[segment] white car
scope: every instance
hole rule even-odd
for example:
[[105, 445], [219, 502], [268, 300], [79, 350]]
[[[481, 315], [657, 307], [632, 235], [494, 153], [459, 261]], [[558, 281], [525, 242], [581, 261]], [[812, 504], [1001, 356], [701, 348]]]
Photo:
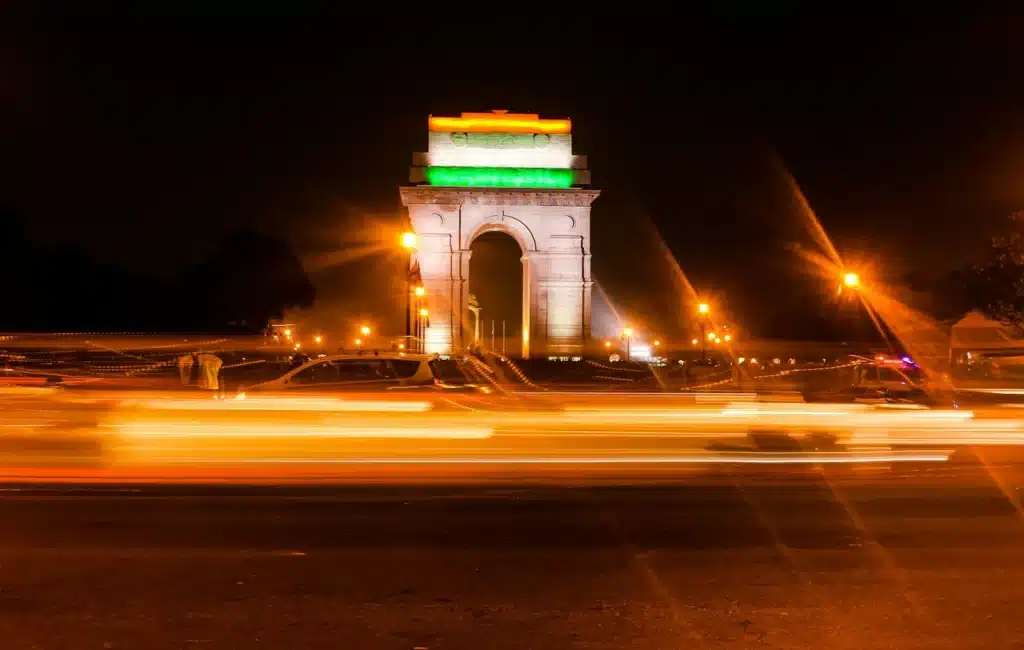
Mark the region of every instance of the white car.
[[387, 352], [367, 352], [362, 354], [345, 353], [311, 359], [274, 380], [263, 382], [244, 388], [246, 392], [259, 391], [307, 390], [331, 392], [410, 388], [419, 387], [435, 387], [439, 389], [463, 387], [464, 383], [449, 383], [442, 380], [437, 365], [442, 362], [434, 356], [419, 354]]

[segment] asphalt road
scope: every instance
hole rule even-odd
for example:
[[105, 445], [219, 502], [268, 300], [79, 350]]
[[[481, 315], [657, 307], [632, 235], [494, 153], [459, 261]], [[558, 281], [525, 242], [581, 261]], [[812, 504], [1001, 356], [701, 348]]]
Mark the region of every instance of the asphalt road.
[[931, 469], [822, 474], [811, 469], [747, 475], [722, 470], [667, 484], [624, 486], [518, 485], [329, 487], [318, 488], [6, 486], [0, 501], [0, 635], [4, 650], [36, 648], [199, 648], [406, 649], [559, 648], [1024, 648], [1024, 620], [1018, 615], [1024, 595], [1024, 528], [1015, 501], [1019, 482], [1011, 470], [968, 463]]

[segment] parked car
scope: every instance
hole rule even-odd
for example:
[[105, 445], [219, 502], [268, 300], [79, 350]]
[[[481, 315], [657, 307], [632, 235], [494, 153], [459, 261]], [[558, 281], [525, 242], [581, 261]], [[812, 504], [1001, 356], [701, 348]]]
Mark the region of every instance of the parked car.
[[429, 355], [393, 352], [369, 352], [362, 354], [345, 353], [311, 359], [292, 369], [275, 379], [240, 388], [246, 392], [298, 390], [330, 392], [339, 391], [364, 391], [410, 389], [449, 391], [454, 390], [475, 391], [477, 387], [467, 382], [463, 376], [452, 373], [451, 364]]

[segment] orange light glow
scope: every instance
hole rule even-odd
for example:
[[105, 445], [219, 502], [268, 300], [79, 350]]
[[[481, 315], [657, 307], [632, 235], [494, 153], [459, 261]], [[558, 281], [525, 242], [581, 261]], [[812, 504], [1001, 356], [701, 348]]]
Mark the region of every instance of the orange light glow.
[[292, 330], [290, 329], [286, 329], [285, 328], [284, 333], [286, 337], [291, 337], [292, 335]]
[[317, 344], [321, 344], [323, 341], [323, 337], [319, 335], [318, 335], [314, 337], [314, 342]]
[[479, 440], [492, 437], [493, 429], [485, 427], [449, 427], [439, 428], [402, 426], [398, 427], [370, 426], [334, 426], [318, 424], [237, 424], [199, 423], [157, 420], [144, 422], [131, 422], [114, 425], [123, 436], [138, 438], [275, 438], [324, 438], [447, 439]]
[[417, 240], [415, 233], [409, 232], [404, 232], [401, 236], [401, 244], [403, 248], [408, 249], [412, 249], [416, 248]]
[[361, 335], [365, 336], [369, 336], [371, 332], [371, 328], [365, 325], [360, 328]]
[[296, 397], [275, 395], [261, 396], [254, 396], [243, 393], [232, 399], [221, 400], [174, 398], [165, 398], [123, 401], [122, 406], [145, 409], [153, 411], [221, 411], [244, 412], [250, 411], [287, 413], [291, 411], [336, 412], [352, 412], [423, 413], [431, 410], [433, 405], [426, 401], [403, 401], [360, 399], [345, 399], [321, 397]]
[[357, 338], [354, 342], [356, 346], [358, 346], [362, 345], [362, 339]]
[[416, 286], [414, 292], [417, 297], [421, 297], [425, 295], [425, 288], [421, 286]]
[[429, 130], [435, 132], [518, 133], [571, 134], [571, 119], [542, 119], [536, 114], [520, 114], [495, 111], [491, 113], [462, 113], [461, 117], [429, 117]]
[[421, 308], [419, 312], [420, 316], [422, 317], [426, 317], [429, 315], [429, 311], [425, 308]]
[[399, 345], [398, 343], [398, 349], [400, 350], [404, 350], [406, 347], [404, 343], [400, 343]]
[[604, 347], [606, 348], [610, 348], [611, 346], [611, 342], [607, 341], [604, 342]]
[[706, 303], [700, 303], [698, 306], [698, 310], [700, 314], [705, 314], [709, 313], [710, 309], [709, 305]]

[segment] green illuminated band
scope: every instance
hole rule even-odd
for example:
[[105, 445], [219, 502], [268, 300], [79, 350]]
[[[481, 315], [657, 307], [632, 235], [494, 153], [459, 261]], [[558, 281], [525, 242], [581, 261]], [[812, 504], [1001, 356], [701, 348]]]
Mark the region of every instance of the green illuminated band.
[[426, 178], [430, 185], [453, 187], [506, 187], [529, 188], [568, 188], [572, 186], [574, 175], [572, 169], [516, 168], [476, 167], [427, 167]]

